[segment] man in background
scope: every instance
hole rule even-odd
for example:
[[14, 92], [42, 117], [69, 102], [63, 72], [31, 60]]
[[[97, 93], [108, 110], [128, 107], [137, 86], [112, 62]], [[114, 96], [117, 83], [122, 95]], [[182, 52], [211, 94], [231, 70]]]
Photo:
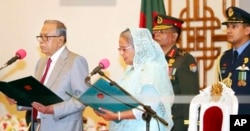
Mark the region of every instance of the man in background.
[[250, 108], [249, 99], [245, 97], [250, 95], [250, 72], [249, 70], [250, 64], [249, 60], [250, 56], [250, 14], [247, 12], [237, 7], [232, 6], [232, 7], [227, 8], [226, 12], [227, 20], [221, 24], [227, 26], [227, 39], [230, 44], [231, 42], [232, 48], [224, 52], [224, 53], [221, 58], [220, 63], [220, 73], [221, 79], [230, 78], [232, 83], [231, 82], [231, 87], [234, 91], [239, 100], [239, 107], [238, 114], [250, 114]]
[[175, 102], [172, 108], [172, 115], [174, 123], [174, 128], [173, 126], [172, 131], [187, 131], [188, 124], [184, 124], [184, 121], [189, 119], [188, 114], [189, 116], [189, 106], [191, 99], [187, 102], [186, 100], [184, 103], [180, 101], [180, 97], [183, 97], [195, 95], [199, 93], [199, 81], [197, 65], [195, 58], [190, 54], [182, 49], [178, 48], [177, 43], [181, 33], [182, 29], [182, 25], [184, 21], [170, 16], [162, 15], [158, 15], [155, 19], [155, 25], [152, 30], [153, 30], [153, 34], [154, 38], [160, 45], [165, 55], [166, 60], [168, 63], [169, 70], [169, 74], [175, 95]]

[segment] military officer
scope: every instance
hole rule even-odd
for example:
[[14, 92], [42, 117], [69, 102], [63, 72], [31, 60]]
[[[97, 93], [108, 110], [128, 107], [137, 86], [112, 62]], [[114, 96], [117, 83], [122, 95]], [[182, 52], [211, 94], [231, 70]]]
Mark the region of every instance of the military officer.
[[224, 79], [228, 77], [232, 80], [231, 87], [235, 92], [235, 93], [239, 100], [239, 109], [238, 114], [250, 114], [250, 105], [248, 101], [249, 101], [250, 92], [250, 70], [249, 72], [250, 63], [249, 58], [250, 60], [250, 14], [247, 12], [237, 7], [232, 6], [228, 8], [227, 7], [226, 12], [227, 20], [221, 24], [227, 26], [227, 39], [230, 44], [231, 42], [232, 48], [224, 52], [224, 53], [221, 58], [220, 63], [220, 73], [221, 79]]
[[177, 42], [180, 36], [182, 29], [182, 25], [184, 21], [170, 16], [162, 15], [158, 15], [155, 19], [155, 25], [152, 30], [153, 30], [153, 34], [154, 38], [160, 45], [165, 54], [165, 57], [168, 63], [169, 71], [169, 75], [172, 83], [175, 96], [175, 102], [172, 108], [172, 112], [174, 124], [172, 131], [187, 131], [188, 124], [184, 124], [184, 120], [188, 120], [189, 110], [189, 105], [191, 100], [184, 103], [180, 101], [182, 99], [179, 97], [184, 97], [190, 95], [195, 95], [199, 93], [199, 81], [197, 65], [195, 58], [189, 53], [177, 47]]

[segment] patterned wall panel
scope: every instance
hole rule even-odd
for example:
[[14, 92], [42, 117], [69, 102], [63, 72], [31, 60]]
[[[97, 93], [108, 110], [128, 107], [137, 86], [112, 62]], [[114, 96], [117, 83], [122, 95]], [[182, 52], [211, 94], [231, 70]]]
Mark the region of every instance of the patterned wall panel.
[[178, 45], [182, 48], [188, 51], [193, 55], [194, 55], [197, 60], [199, 66], [200, 76], [200, 87], [203, 88], [209, 84], [209, 80], [211, 81], [211, 77], [209, 78], [209, 71], [213, 71], [216, 75], [214, 68], [216, 66], [216, 62], [219, 57], [223, 51], [221, 47], [227, 45], [226, 38], [226, 34], [224, 30], [224, 33], [221, 24], [223, 20], [225, 20], [225, 13], [226, 8], [232, 5], [236, 5], [236, 0], [177, 0], [179, 1], [173, 0], [165, 0], [166, 6], [167, 14], [176, 17], [180, 18], [185, 21], [183, 28], [182, 35]]

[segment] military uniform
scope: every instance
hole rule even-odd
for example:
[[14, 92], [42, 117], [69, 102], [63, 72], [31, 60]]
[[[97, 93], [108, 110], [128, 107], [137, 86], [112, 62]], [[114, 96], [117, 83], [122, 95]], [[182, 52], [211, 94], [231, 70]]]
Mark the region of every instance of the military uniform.
[[[221, 58], [220, 63], [220, 71], [222, 79], [228, 78], [231, 79], [231, 87], [234, 91], [239, 100], [239, 107], [238, 114], [250, 114], [250, 108], [249, 99], [244, 96], [250, 96], [250, 69], [249, 71], [250, 65], [250, 60], [249, 62], [250, 56], [250, 40], [249, 33], [248, 37], [248, 41], [242, 44], [239, 48], [235, 49], [233, 46], [233, 48], [226, 51], [224, 53]], [[244, 23], [248, 24], [249, 27], [250, 25], [250, 14], [243, 10], [239, 8], [235, 7], [231, 6], [233, 7], [229, 7], [226, 11], [226, 13], [228, 20], [222, 23], [223, 25], [227, 25], [229, 23]], [[233, 55], [234, 50], [238, 52], [238, 57], [237, 55], [234, 59], [234, 53]]]
[[177, 131], [181, 131], [186, 130], [188, 125], [186, 125], [183, 128], [184, 124], [184, 120], [188, 120], [189, 118], [189, 104], [181, 104], [183, 103], [177, 104], [180, 102], [178, 98], [178, 96], [189, 95], [194, 95], [199, 93], [199, 80], [197, 68], [197, 64], [193, 56], [186, 52], [174, 46], [166, 55], [166, 60], [168, 61], [169, 71], [170, 78], [172, 83], [175, 95], [175, 101], [176, 101], [172, 108], [172, 112], [174, 124], [174, 126], [173, 130]]
[[[169, 74], [172, 84], [175, 95], [175, 101], [172, 107], [172, 113], [174, 124], [174, 126], [171, 131], [187, 131], [188, 124], [184, 124], [184, 121], [189, 119], [189, 105], [191, 101], [191, 100], [187, 103], [182, 103], [185, 102], [181, 100], [179, 96], [185, 97], [186, 96], [191, 96], [195, 95], [199, 93], [199, 81], [197, 64], [194, 57], [190, 54], [183, 50], [179, 48], [178, 49], [176, 45], [175, 42], [173, 47], [167, 52], [165, 56], [168, 63], [169, 70]], [[180, 35], [181, 31], [182, 24], [185, 22], [181, 20], [170, 16], [158, 15], [160, 16], [156, 16], [155, 21], [155, 25], [153, 29], [153, 32], [161, 31], [166, 29], [175, 28], [177, 33]]]
[[[220, 70], [222, 78], [223, 79], [227, 78], [229, 75], [230, 72], [232, 83], [231, 87], [235, 92], [235, 93], [238, 97], [240, 103], [242, 100], [244, 101], [244, 99], [241, 99], [239, 96], [244, 95], [249, 95], [250, 93], [250, 70], [249, 72], [250, 63], [249, 58], [250, 60], [250, 40], [249, 42], [245, 44], [249, 44], [248, 45], [238, 57], [235, 61], [236, 62], [232, 63], [233, 59], [233, 49], [227, 50], [223, 55], [220, 62]], [[239, 104], [239, 109], [238, 114], [250, 114], [250, 104]], [[246, 100], [245, 101], [250, 101], [248, 100], [250, 99]]]

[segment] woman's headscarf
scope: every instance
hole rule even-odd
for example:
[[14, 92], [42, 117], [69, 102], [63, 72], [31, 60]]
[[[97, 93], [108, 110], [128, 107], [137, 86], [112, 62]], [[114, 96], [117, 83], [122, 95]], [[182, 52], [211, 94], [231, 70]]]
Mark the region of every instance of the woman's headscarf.
[[173, 125], [171, 112], [171, 108], [173, 101], [174, 94], [173, 92], [172, 85], [169, 78], [168, 74], [168, 70], [167, 61], [165, 60], [165, 56], [161, 48], [157, 42], [152, 38], [152, 35], [148, 29], [144, 28], [129, 28], [129, 30], [132, 36], [132, 41], [135, 51], [135, 55], [133, 61], [133, 66], [132, 64], [130, 68], [134, 68], [134, 70], [144, 70], [140, 72], [140, 80], [139, 85], [136, 86], [138, 94], [141, 90], [141, 86], [142, 87], [145, 85], [153, 85], [161, 97], [161, 101], [163, 104], [165, 108], [165, 118], [169, 125], [170, 130]]

